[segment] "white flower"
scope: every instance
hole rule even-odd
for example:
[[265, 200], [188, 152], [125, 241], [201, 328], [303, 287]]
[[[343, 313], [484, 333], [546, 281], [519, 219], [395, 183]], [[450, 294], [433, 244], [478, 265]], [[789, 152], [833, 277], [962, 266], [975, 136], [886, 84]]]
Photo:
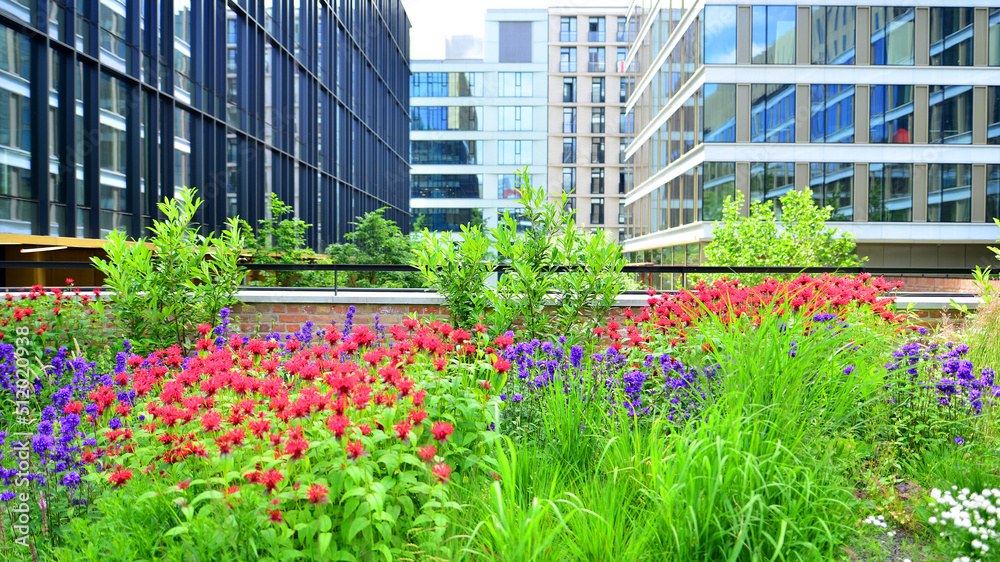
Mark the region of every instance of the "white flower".
[[937, 523], [938, 521], [937, 517], [931, 516], [928, 520], [931, 525], [933, 525]]
[[971, 542], [971, 546], [975, 549], [980, 549], [983, 545], [983, 544], [980, 540], [976, 539]]
[[895, 533], [891, 531], [889, 531], [888, 533], [887, 531], [887, 536], [891, 538], [895, 536]]

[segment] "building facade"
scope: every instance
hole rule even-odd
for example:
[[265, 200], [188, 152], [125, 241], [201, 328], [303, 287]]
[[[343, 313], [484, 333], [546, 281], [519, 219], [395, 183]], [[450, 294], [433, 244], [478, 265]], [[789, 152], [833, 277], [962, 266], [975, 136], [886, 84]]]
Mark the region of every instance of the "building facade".
[[553, 7], [549, 9], [548, 84], [548, 187], [555, 197], [562, 191], [568, 193], [568, 205], [577, 211], [576, 220], [580, 228], [593, 232], [604, 231], [610, 237], [623, 242], [625, 238], [624, 196], [633, 185], [633, 170], [627, 163], [625, 149], [635, 132], [633, 114], [625, 108], [635, 74], [625, 66], [630, 40], [637, 34], [634, 25], [630, 31], [625, 6], [618, 8], [596, 7]]
[[635, 112], [636, 135], [626, 154], [634, 159], [635, 184], [625, 197], [627, 239], [623, 247], [632, 261], [660, 264], [698, 264], [726, 198], [742, 192], [746, 214], [751, 201], [770, 201], [793, 189], [811, 189], [817, 204], [833, 207], [832, 224], [853, 234], [869, 265], [967, 267], [996, 263], [986, 246], [1000, 234], [993, 221], [1000, 213], [1000, 11], [991, 0], [913, 0], [909, 2], [765, 2], [741, 5], [717, 0], [635, 0], [627, 12], [638, 31], [627, 56], [636, 86], [626, 106]]
[[[546, 147], [548, 22], [545, 10], [488, 10], [486, 16], [482, 59], [413, 60], [410, 95], [411, 111], [410, 153], [411, 163], [411, 213], [417, 226], [439, 231], [457, 232], [462, 224], [477, 224], [493, 228], [504, 211], [517, 208], [518, 170], [527, 166], [533, 184], [544, 183], [548, 152]], [[463, 45], [462, 54], [470, 50]]]
[[318, 249], [341, 239], [356, 215], [387, 206], [387, 216], [405, 225], [408, 220], [409, 21], [399, 0], [323, 0], [211, 2], [207, 0], [94, 0], [86, 3], [55, 0], [11, 0], [0, 3], [0, 233], [101, 239], [116, 227], [139, 237], [157, 216], [156, 203], [182, 187], [195, 187], [205, 202], [196, 219], [208, 230], [221, 229], [227, 218], [238, 216], [254, 225], [266, 216], [266, 202], [272, 192], [294, 207], [298, 217], [315, 226], [308, 233], [309, 244]]

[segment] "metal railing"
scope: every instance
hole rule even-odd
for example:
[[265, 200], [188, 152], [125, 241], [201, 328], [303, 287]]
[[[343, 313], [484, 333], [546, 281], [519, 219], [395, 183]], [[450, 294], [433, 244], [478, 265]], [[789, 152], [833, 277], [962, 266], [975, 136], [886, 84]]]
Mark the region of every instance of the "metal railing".
[[[680, 275], [680, 286], [685, 287], [689, 275], [706, 274], [742, 274], [787, 275], [832, 273], [852, 275], [866, 273], [876, 276], [909, 277], [957, 278], [972, 279], [971, 271], [967, 268], [951, 267], [871, 267], [867, 266], [847, 267], [786, 267], [764, 266], [715, 266], [632, 264], [624, 267], [622, 272], [637, 274], [667, 274]], [[333, 271], [335, 284], [331, 288], [336, 293], [341, 290], [350, 290], [354, 288], [339, 286], [339, 272], [419, 272], [418, 268], [410, 265], [394, 264], [330, 264], [308, 263], [264, 264], [246, 263], [241, 266], [248, 271]], [[91, 262], [68, 261], [0, 261], [0, 269], [90, 269], [94, 267]], [[586, 265], [554, 266], [551, 271], [562, 272], [586, 267]], [[421, 290], [420, 288], [408, 289], [389, 289], [366, 288], [358, 290], [377, 291]], [[508, 265], [498, 265], [495, 270], [501, 275], [512, 268]]]

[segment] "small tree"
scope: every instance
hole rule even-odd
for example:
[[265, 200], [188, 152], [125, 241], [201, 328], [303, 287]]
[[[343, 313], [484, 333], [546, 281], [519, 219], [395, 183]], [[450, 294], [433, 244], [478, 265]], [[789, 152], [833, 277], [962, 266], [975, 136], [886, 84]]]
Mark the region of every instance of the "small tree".
[[[354, 230], [343, 236], [349, 242], [342, 244], [333, 244], [327, 247], [325, 252], [332, 263], [349, 264], [407, 264], [412, 261], [413, 251], [412, 243], [409, 237], [405, 236], [395, 222], [384, 217], [385, 207], [365, 214], [352, 223]], [[353, 286], [386, 287], [420, 287], [419, 277], [414, 273], [378, 272], [351, 272], [346, 281]]]
[[[271, 218], [259, 220], [255, 235], [249, 238], [247, 248], [253, 262], [259, 264], [300, 263], [317, 261], [318, 257], [315, 251], [305, 244], [305, 233], [312, 225], [294, 216], [294, 208], [280, 200], [276, 193], [271, 193], [267, 203], [270, 210]], [[278, 271], [276, 272], [259, 272], [259, 279], [254, 284], [269, 286], [322, 286], [327, 284], [325, 272], [300, 271]], [[245, 227], [249, 232], [249, 225], [244, 222]]]
[[[776, 219], [772, 202], [752, 202], [748, 219], [740, 216], [744, 198], [738, 191], [735, 198], [727, 198], [721, 223], [716, 223], [712, 243], [705, 248], [707, 266], [739, 266], [850, 267], [860, 265], [864, 260], [853, 253], [856, 246], [852, 235], [825, 225], [832, 212], [831, 207], [818, 207], [813, 203], [811, 190], [789, 192], [780, 198], [782, 213], [780, 224]], [[760, 280], [761, 276], [741, 276], [742, 280], [751, 282]]]

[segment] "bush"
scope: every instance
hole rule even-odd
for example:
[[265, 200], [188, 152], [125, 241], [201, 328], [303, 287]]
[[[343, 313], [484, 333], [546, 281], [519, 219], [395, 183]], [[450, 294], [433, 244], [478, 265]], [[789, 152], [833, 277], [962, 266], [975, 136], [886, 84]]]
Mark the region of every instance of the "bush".
[[193, 341], [194, 327], [201, 323], [212, 322], [225, 307], [232, 306], [243, 274], [238, 264], [244, 246], [244, 232], [237, 219], [229, 219], [227, 228], [218, 236], [212, 233], [205, 237], [192, 222], [202, 202], [193, 189], [180, 189], [175, 200], [166, 199], [157, 205], [165, 219], [154, 221], [151, 239], [141, 238], [129, 243], [123, 231], [116, 230], [109, 233], [105, 249], [108, 259], [92, 258], [95, 267], [105, 275], [105, 284], [112, 290], [110, 309], [119, 340], [129, 338], [137, 350], [144, 351], [173, 344], [186, 347]]
[[[813, 203], [811, 190], [789, 192], [780, 198], [780, 225], [775, 215], [773, 202], [756, 201], [751, 204], [749, 218], [740, 217], [744, 198], [738, 191], [735, 198], [727, 198], [721, 223], [717, 223], [713, 232], [713, 241], [705, 248], [706, 266], [851, 267], [860, 265], [864, 261], [854, 254], [855, 245], [852, 235], [824, 225], [832, 213], [831, 207], [818, 207]], [[754, 284], [764, 278], [758, 275], [739, 275], [746, 283]]]

